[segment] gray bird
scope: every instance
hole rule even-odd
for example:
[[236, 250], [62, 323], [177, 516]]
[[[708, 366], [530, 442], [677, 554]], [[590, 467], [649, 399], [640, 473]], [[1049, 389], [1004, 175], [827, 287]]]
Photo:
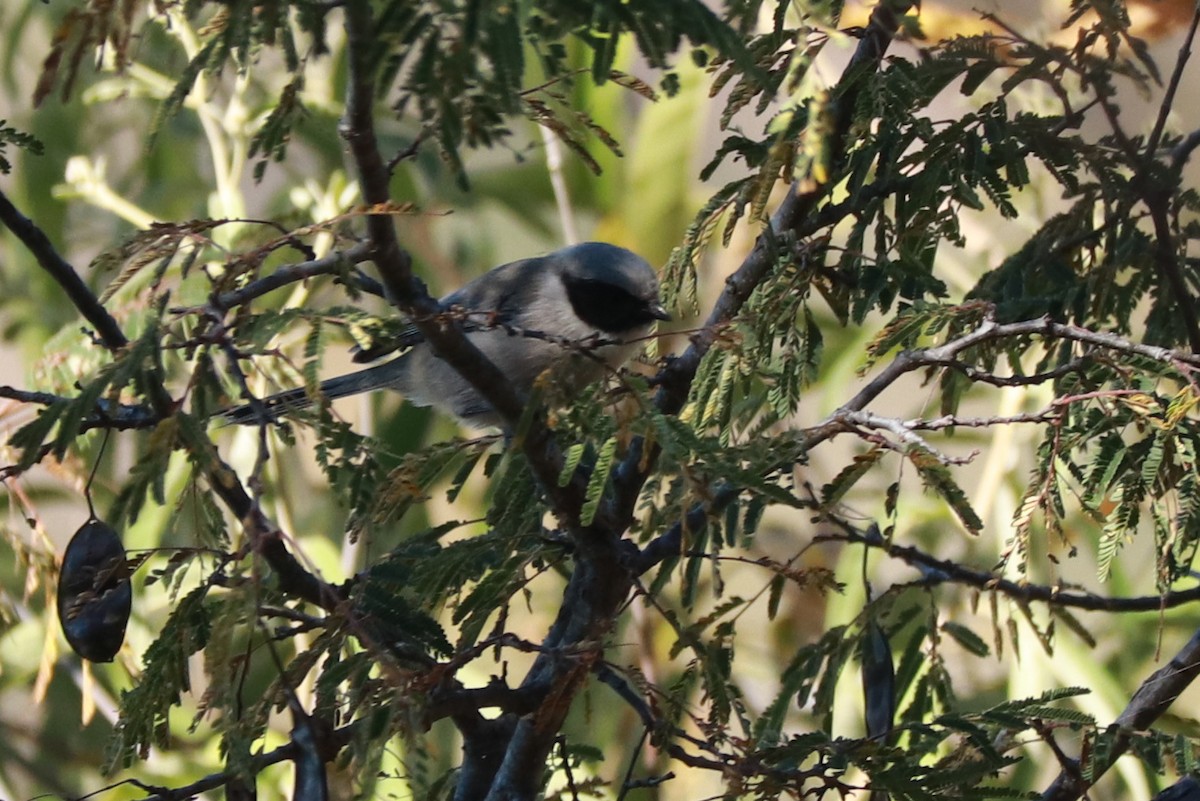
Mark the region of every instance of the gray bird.
[[[589, 242], [563, 248], [549, 254], [500, 265], [440, 300], [443, 309], [457, 308], [466, 314], [467, 337], [494, 363], [523, 394], [529, 392], [536, 377], [554, 367], [556, 376], [571, 388], [582, 388], [628, 360], [655, 321], [672, 319], [660, 302], [658, 280], [649, 263], [629, 250], [606, 243]], [[452, 366], [440, 359], [414, 326], [400, 336], [400, 347], [411, 347], [405, 353], [382, 364], [321, 382], [321, 393], [330, 400], [382, 388], [396, 389], [415, 405], [435, 407], [477, 427], [503, 426], [499, 415]], [[259, 404], [239, 406], [222, 414], [230, 422], [249, 424], [273, 419], [278, 412], [302, 408], [312, 403], [302, 387], [268, 397]]]

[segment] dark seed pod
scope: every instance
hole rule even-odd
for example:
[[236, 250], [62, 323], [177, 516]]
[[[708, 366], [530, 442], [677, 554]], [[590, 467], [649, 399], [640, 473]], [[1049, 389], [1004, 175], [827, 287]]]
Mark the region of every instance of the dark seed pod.
[[57, 595], [57, 608], [60, 622], [67, 640], [73, 650], [82, 657], [95, 662], [111, 662], [121, 646], [131, 610], [132, 594], [125, 550], [116, 532], [105, 523], [93, 518], [85, 523], [73, 536], [64, 553]]

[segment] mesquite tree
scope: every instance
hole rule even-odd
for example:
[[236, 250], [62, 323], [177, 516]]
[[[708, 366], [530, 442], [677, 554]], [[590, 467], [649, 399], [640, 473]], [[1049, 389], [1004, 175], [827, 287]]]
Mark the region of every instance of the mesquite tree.
[[[3, 675], [36, 680], [48, 711], [20, 725], [35, 747], [0, 755], [0, 785], [16, 796], [118, 792], [92, 768], [56, 773], [63, 746], [123, 781], [141, 798], [231, 797], [529, 799], [537, 797], [1013, 797], [1036, 789], [1055, 799], [1142, 792], [1197, 769], [1194, 736], [1159, 719], [1200, 670], [1200, 639], [1181, 610], [1200, 598], [1190, 572], [1200, 534], [1196, 508], [1200, 345], [1197, 195], [1183, 177], [1200, 135], [1173, 126], [1200, 10], [1187, 14], [1177, 55], [1159, 65], [1121, 2], [1074, 0], [1046, 38], [1019, 20], [977, 15], [969, 36], [925, 31], [920, 4], [885, 0], [856, 19], [838, 3], [670, 0], [127, 2], [7, 9], [8, 46], [41, 63], [26, 116], [0, 123], [5, 329], [37, 354], [28, 377], [5, 385], [4, 538], [20, 569], [4, 578]], [[506, 256], [532, 255], [578, 237], [576, 225], [655, 260], [675, 321], [650, 338], [637, 363], [578, 393], [545, 379], [524, 394], [464, 337], [464, 325], [506, 325], [433, 300]], [[410, 327], [474, 385], [505, 422], [506, 435], [465, 430], [380, 394], [357, 416], [318, 391], [348, 346], [383, 351]], [[305, 386], [315, 404], [242, 429], [221, 424], [218, 412], [288, 386]], [[114, 698], [112, 719], [78, 730], [79, 686], [86, 704]], [[102, 158], [63, 154], [85, 142], [114, 157], [120, 186], [109, 183]]]

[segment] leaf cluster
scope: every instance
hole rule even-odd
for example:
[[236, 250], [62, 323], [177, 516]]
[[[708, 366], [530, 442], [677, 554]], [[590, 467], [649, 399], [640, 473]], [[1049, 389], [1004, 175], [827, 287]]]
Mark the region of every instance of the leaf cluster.
[[[994, 590], [991, 644], [953, 614], [967, 604], [948, 576], [928, 575], [874, 593], [864, 555], [860, 582], [813, 555], [820, 544], [850, 530], [844, 503], [869, 503], [886, 525], [843, 540], [873, 547], [917, 534], [905, 518], [925, 491], [972, 536], [989, 526], [949, 450], [964, 411], [999, 387], [1041, 387], [1052, 404], [1032, 419], [1042, 430], [1004, 557], [1027, 580], [1041, 529], [1074, 548], [1080, 519], [1096, 526], [1095, 557], [1103, 579], [1139, 527], [1153, 531], [1157, 592], [1188, 575], [1199, 541], [1195, 359], [1180, 350], [1190, 338], [1175, 278], [1200, 291], [1191, 252], [1200, 195], [1181, 187], [1154, 141], [1122, 130], [1113, 100], [1117, 81], [1153, 88], [1160, 75], [1117, 4], [1073, 2], [1075, 22], [1091, 9], [1075, 46], [1037, 43], [1008, 28], [926, 44], [825, 86], [813, 64], [839, 32], [840, 3], [789, 17], [791, 4], [732, 3], [721, 13], [694, 1], [507, 4], [379, 1], [369, 56], [378, 99], [405, 125], [414, 153], [428, 140], [465, 186], [467, 151], [508, 143], [521, 119], [549, 127], [587, 162], [587, 135], [620, 153], [620, 142], [572, 101], [582, 75], [658, 98], [649, 83], [617, 71], [617, 48], [628, 41], [660, 76], [664, 97], [679, 88], [670, 71], [683, 48], [709, 72], [722, 139], [701, 177], [737, 169], [702, 205], [667, 270], [665, 293], [680, 306], [699, 303], [705, 248], [756, 225], [759, 271], [735, 303], [743, 272], [731, 277], [717, 314], [692, 337], [697, 356], [679, 413], [663, 412], [673, 361], [652, 381], [630, 372], [580, 394], [541, 381], [513, 438], [445, 439], [400, 450], [339, 420], [319, 391], [323, 357], [344, 330], [365, 349], [404, 342], [405, 322], [385, 321], [355, 305], [363, 282], [348, 261], [329, 267], [310, 306], [282, 306], [251, 291], [266, 274], [284, 285], [312, 277], [283, 262], [293, 249], [311, 263], [322, 237], [341, 248], [359, 226], [353, 212], [263, 240], [260, 229], [225, 250], [215, 232], [231, 220], [169, 224], [136, 234], [95, 262], [121, 268], [100, 300], [131, 306], [132, 343], [118, 350], [76, 342], [76, 372], [8, 443], [21, 454], [11, 473], [70, 456], [85, 433], [139, 401], [148, 420], [110, 502], [113, 527], [126, 527], [165, 507], [166, 530], [216, 549], [212, 565], [189, 550], [152, 574], [180, 594], [123, 705], [109, 764], [126, 767], [168, 741], [170, 717], [190, 687], [189, 658], [202, 650], [210, 676], [193, 725], [211, 725], [230, 771], [246, 773], [273, 715], [310, 684], [312, 713], [340, 731], [362, 794], [374, 789], [390, 738], [405, 735], [413, 786], [448, 793], [451, 775], [433, 764], [428, 726], [449, 717], [467, 738], [558, 710], [633, 630], [623, 606], [598, 625], [586, 617], [600, 599], [571, 594], [604, 553], [666, 642], [659, 676], [625, 665], [630, 705], [666, 755], [719, 774], [727, 794], [761, 799], [874, 789], [902, 799], [1008, 797], [1017, 739], [1065, 729], [1082, 743], [1081, 772], [1103, 772], [1118, 735], [1067, 701], [1076, 688], [994, 703], [962, 698], [954, 659], [983, 659], [1018, 641], [1015, 620], [1026, 620], [1051, 652], [1054, 626], [1035, 623], [1028, 604], [1015, 604], [1004, 630]], [[288, 79], [246, 146], [250, 158], [283, 161], [291, 133], [305, 118], [303, 68], [332, 47], [326, 26], [340, 3], [193, 3], [171, 9], [201, 27], [198, 47], [160, 108], [156, 128], [182, 110], [201, 77], [232, 68], [248, 75], [266, 49], [280, 51]], [[226, 516], [217, 505], [240, 480], [222, 460], [209, 416], [248, 394], [259, 373], [299, 384], [313, 408], [258, 427], [245, 506]], [[270, 440], [291, 446], [309, 436], [319, 480], [336, 503], [285, 531], [254, 529], [286, 491], [272, 485]], [[273, 546], [342, 538], [375, 547], [364, 569], [318, 597], [292, 595]], [[1049, 186], [1064, 201], [979, 274], [952, 270], [976, 214], [1013, 224], [1032, 219], [1030, 194]], [[112, 41], [120, 69], [130, 54], [116, 17], [71, 17], [42, 77], [69, 92], [85, 49]], [[942, 422], [872, 413], [880, 388], [910, 374], [934, 384]], [[1152, 770], [1195, 766], [1193, 741], [1148, 730], [1132, 736], [1133, 749]], [[751, 687], [742, 670], [758, 655], [741, 625], [758, 615], [779, 668], [767, 692]], [[834, 732], [835, 713], [850, 702], [843, 680], [857, 669], [865, 678], [866, 737]], [[814, 413], [813, 386], [856, 369], [877, 371], [830, 412]], [[563, 587], [568, 587], [544, 642], [528, 639], [519, 619]], [[524, 442], [544, 422], [561, 455], [550, 483]], [[549, 772], [593, 769], [594, 745], [572, 740], [547, 762]], [[816, 463], [818, 446], [845, 434], [863, 445], [842, 464]], [[435, 522], [433, 506], [462, 505], [482, 495], [488, 511], [469, 521]], [[845, 621], [823, 616], [840, 594], [861, 590], [868, 600]], [[802, 212], [764, 219], [782, 182]], [[556, 517], [555, 491], [578, 495], [577, 526]], [[629, 530], [600, 543], [598, 523], [628, 512]], [[536, 665], [523, 680], [508, 675], [517, 650]], [[186, 489], [171, 497], [172, 464], [186, 463]], [[1091, 634], [1066, 611], [1049, 612], [1085, 641]], [[463, 687], [465, 674], [498, 669], [484, 687]], [[948, 120], [939, 109], [949, 95], [968, 109]], [[587, 776], [574, 789], [598, 791], [605, 780]], [[547, 663], [568, 679], [546, 688]], [[1099, 137], [1086, 125], [1098, 115], [1110, 124]], [[0, 143], [31, 144], [0, 126]], [[1028, 98], [1045, 87], [1050, 99], [1036, 108]]]

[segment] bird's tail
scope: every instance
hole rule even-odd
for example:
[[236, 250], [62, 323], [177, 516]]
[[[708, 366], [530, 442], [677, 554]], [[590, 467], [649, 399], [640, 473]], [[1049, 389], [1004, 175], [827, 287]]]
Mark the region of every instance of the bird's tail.
[[[397, 387], [407, 368], [406, 359], [402, 357], [381, 364], [323, 381], [319, 384], [320, 395], [331, 400], [388, 387]], [[246, 404], [223, 411], [219, 415], [225, 422], [242, 425], [270, 423], [276, 421], [282, 414], [303, 409], [312, 405], [315, 399], [303, 386], [269, 396], [254, 404]]]

